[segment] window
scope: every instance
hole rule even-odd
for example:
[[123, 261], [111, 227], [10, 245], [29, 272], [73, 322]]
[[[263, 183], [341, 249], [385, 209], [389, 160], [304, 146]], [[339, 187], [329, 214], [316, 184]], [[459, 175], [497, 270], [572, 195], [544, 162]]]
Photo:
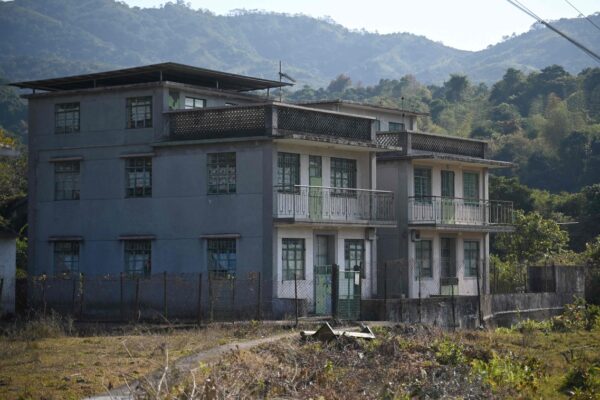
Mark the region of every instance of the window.
[[294, 239], [284, 238], [282, 241], [282, 260], [283, 280], [305, 279], [305, 239]]
[[55, 163], [55, 200], [78, 200], [80, 197], [80, 161], [66, 161], [64, 162], [59, 162]]
[[415, 243], [415, 247], [416, 269], [417, 267], [416, 277], [417, 279], [425, 277], [425, 278], [430, 277], [429, 278], [433, 277], [432, 264], [432, 240], [421, 240], [416, 242]]
[[454, 171], [442, 170], [441, 173], [441, 197], [452, 198], [455, 196], [454, 183]]
[[208, 194], [227, 194], [236, 193], [236, 152], [230, 152], [228, 153], [214, 153], [208, 154], [207, 160], [208, 180]]
[[376, 119], [374, 125], [375, 123], [375, 130], [377, 131], [381, 131], [381, 121], [378, 119]]
[[213, 277], [228, 279], [235, 278], [237, 257], [236, 256], [236, 238], [221, 238], [217, 239], [207, 239], [208, 269], [210, 276]]
[[331, 186], [334, 188], [331, 195], [338, 196], [356, 196], [356, 191], [340, 190], [338, 189], [355, 189], [357, 184], [357, 167], [356, 160], [331, 157]]
[[430, 201], [431, 193], [431, 170], [424, 168], [414, 168], [414, 197], [422, 201]]
[[126, 194], [127, 197], [152, 197], [152, 158], [148, 157], [135, 157], [126, 159], [126, 181], [127, 179]]
[[57, 274], [64, 274], [79, 273], [79, 250], [80, 246], [78, 241], [56, 241], [54, 244], [54, 272]]
[[300, 158], [299, 154], [279, 152], [278, 155], [278, 174], [277, 179], [279, 192], [298, 193], [300, 189], [295, 186], [300, 184]]
[[479, 256], [479, 241], [468, 241], [464, 240], [464, 255], [465, 277], [472, 277], [477, 276], [477, 271]]
[[180, 107], [180, 93], [177, 91], [169, 90], [169, 110], [178, 110]]
[[475, 200], [474, 204], [477, 204], [477, 200], [479, 200], [479, 174], [471, 172], [463, 172], [463, 195], [464, 199], [469, 200]]
[[206, 101], [205, 99], [190, 97], [186, 97], [185, 100], [185, 109], [189, 109], [202, 108], [206, 107]]
[[151, 272], [151, 240], [126, 240], [124, 243], [124, 247], [125, 255], [124, 253], [125, 265], [125, 273], [131, 276], [144, 277], [150, 276]]
[[361, 271], [361, 276], [366, 277], [362, 274], [364, 274], [364, 240], [356, 239], [348, 239], [344, 241], [345, 247], [345, 267], [346, 271]]
[[55, 133], [60, 134], [80, 132], [80, 103], [64, 103], [55, 105]]
[[400, 132], [405, 131], [405, 127], [403, 123], [393, 122], [389, 122], [388, 125], [388, 130], [391, 132]]
[[145, 128], [152, 127], [152, 96], [147, 96], [145, 97], [139, 97], [127, 98], [127, 128]]

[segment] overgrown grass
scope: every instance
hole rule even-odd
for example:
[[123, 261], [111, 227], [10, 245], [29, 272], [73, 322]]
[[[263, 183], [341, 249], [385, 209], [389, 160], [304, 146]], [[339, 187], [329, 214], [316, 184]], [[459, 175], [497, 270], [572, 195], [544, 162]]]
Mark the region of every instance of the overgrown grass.
[[71, 320], [54, 315], [37, 317], [27, 321], [19, 321], [0, 327], [0, 399], [76, 399], [104, 392], [109, 388], [117, 387], [137, 379], [164, 366], [167, 351], [171, 360], [209, 348], [234, 341], [271, 334], [277, 328], [258, 324], [227, 324], [202, 328], [179, 329], [141, 325], [131, 325], [111, 327], [96, 326], [77, 329]]

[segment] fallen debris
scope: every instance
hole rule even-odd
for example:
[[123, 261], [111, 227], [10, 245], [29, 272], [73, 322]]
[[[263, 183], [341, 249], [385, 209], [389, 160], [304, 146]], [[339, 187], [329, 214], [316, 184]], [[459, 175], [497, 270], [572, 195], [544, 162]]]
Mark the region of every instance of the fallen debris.
[[325, 322], [318, 330], [314, 331], [301, 331], [300, 334], [302, 338], [306, 338], [311, 337], [323, 341], [330, 341], [337, 338], [342, 337], [347, 337], [351, 338], [371, 340], [375, 339], [375, 336], [370, 327], [363, 325], [361, 331], [357, 332], [348, 330], [336, 330], [332, 328], [328, 322]]

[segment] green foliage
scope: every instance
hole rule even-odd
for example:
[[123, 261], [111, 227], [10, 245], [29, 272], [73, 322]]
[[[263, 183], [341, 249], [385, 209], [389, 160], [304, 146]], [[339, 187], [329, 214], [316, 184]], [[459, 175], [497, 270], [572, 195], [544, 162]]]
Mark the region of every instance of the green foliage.
[[515, 228], [514, 232], [499, 235], [497, 241], [497, 247], [504, 256], [505, 259], [515, 263], [534, 263], [546, 257], [558, 254], [564, 251], [568, 241], [568, 234], [562, 230], [556, 222], [544, 218], [537, 212], [525, 213], [518, 210], [515, 213], [515, 218], [514, 222]]
[[539, 361], [534, 358], [529, 358], [523, 361], [518, 359], [512, 352], [503, 356], [493, 352], [491, 358], [487, 361], [475, 359], [471, 363], [472, 369], [472, 373], [481, 377], [485, 383], [489, 384], [494, 392], [504, 387], [516, 389], [517, 391], [528, 390], [536, 391], [539, 387], [541, 383], [543, 375]]
[[439, 340], [435, 342], [433, 347], [435, 351], [435, 355], [436, 359], [440, 364], [447, 365], [460, 365], [466, 362], [467, 360], [463, 352], [463, 347], [459, 344], [448, 338], [444, 338], [443, 340]]
[[571, 367], [565, 377], [560, 389], [566, 393], [571, 395], [573, 399], [579, 400], [590, 399], [597, 399], [600, 394], [600, 364], [599, 362], [590, 365], [582, 363]]

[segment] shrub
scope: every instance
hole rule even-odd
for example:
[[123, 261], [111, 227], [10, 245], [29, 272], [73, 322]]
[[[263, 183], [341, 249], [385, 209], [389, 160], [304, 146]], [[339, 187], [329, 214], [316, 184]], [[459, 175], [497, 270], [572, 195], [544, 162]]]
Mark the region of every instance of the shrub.
[[540, 365], [539, 361], [534, 358], [529, 358], [524, 361], [520, 361], [511, 353], [505, 356], [500, 356], [494, 351], [491, 358], [488, 362], [477, 359], [472, 361], [472, 373], [480, 376], [485, 383], [489, 384], [493, 391], [497, 391], [499, 388], [504, 387], [514, 388], [518, 391], [528, 388], [535, 391], [539, 386], [541, 376]]
[[588, 365], [581, 364], [573, 367], [568, 371], [561, 386], [561, 390], [571, 395], [578, 399], [588, 399], [597, 398], [596, 396], [600, 395], [600, 364]]
[[434, 345], [435, 353], [436, 360], [441, 364], [446, 365], [459, 365], [464, 363], [467, 361], [465, 356], [463, 352], [463, 348], [461, 345], [454, 342], [448, 339], [444, 339], [440, 341], [436, 341]]

